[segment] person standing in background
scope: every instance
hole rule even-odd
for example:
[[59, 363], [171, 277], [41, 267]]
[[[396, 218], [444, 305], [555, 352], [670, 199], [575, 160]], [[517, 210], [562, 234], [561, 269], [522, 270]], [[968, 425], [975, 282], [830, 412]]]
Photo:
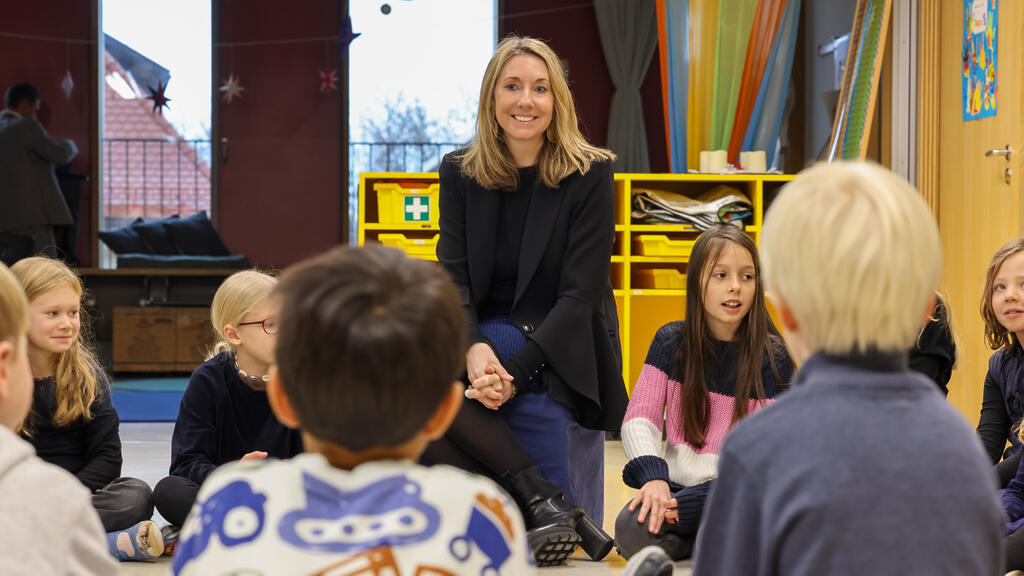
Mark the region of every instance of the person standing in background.
[[0, 113], [0, 232], [27, 236], [33, 239], [33, 251], [57, 257], [54, 227], [73, 224], [71, 214], [59, 188], [54, 172], [54, 166], [68, 164], [79, 152], [73, 141], [65, 139], [58, 142], [51, 138], [36, 117], [41, 105], [41, 98], [36, 88], [29, 83], [17, 83], [10, 87], [5, 94], [5, 108]]

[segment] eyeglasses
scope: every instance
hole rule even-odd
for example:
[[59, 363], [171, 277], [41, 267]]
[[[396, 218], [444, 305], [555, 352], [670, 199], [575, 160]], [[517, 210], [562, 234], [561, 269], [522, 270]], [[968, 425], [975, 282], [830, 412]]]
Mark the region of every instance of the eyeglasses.
[[260, 325], [265, 333], [269, 335], [274, 335], [277, 331], [277, 320], [274, 318], [268, 318], [260, 321], [246, 322], [237, 324], [237, 327], [247, 326], [248, 325]]

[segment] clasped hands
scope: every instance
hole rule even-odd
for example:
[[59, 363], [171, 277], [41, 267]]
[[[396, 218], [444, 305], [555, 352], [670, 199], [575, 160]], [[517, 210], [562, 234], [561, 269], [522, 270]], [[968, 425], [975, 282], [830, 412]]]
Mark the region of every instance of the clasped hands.
[[514, 391], [513, 376], [507, 372], [489, 345], [481, 342], [473, 344], [467, 352], [467, 373], [470, 383], [465, 393], [466, 397], [478, 401], [485, 406], [495, 411], [511, 398]]

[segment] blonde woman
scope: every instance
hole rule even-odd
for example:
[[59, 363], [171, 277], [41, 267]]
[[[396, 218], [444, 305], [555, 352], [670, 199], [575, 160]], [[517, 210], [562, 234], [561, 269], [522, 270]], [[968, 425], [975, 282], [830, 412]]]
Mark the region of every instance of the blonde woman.
[[143, 480], [121, 477], [122, 457], [118, 416], [112, 404], [109, 383], [93, 352], [88, 322], [83, 320], [81, 301], [83, 290], [79, 277], [62, 262], [45, 257], [31, 257], [15, 263], [11, 269], [23, 288], [29, 301], [28, 355], [34, 383], [31, 411], [20, 430], [21, 435], [33, 445], [39, 457], [70, 472], [91, 491], [93, 504], [107, 533], [110, 553], [122, 561], [150, 559], [163, 553], [160, 529], [150, 520], [153, 510], [151, 489]]
[[469, 321], [469, 347], [466, 353], [466, 401], [448, 434], [428, 448], [424, 460], [456, 465], [498, 478], [509, 488], [523, 512], [538, 565], [561, 564], [579, 542], [594, 560], [610, 551], [612, 541], [600, 528], [603, 511], [603, 431], [619, 429], [627, 401], [622, 377], [617, 317], [608, 271], [614, 233], [612, 152], [588, 144], [578, 129], [574, 103], [556, 53], [540, 40], [512, 36], [500, 42], [482, 80], [475, 138], [470, 147], [445, 156], [440, 169], [440, 237], [436, 256], [458, 286]]
[[248, 270], [230, 275], [217, 290], [211, 306], [211, 326], [219, 337], [210, 357], [194, 371], [182, 399], [172, 437], [170, 475], [159, 482], [154, 490], [155, 507], [172, 526], [163, 528], [172, 555], [177, 529], [183, 524], [203, 482], [216, 467], [227, 462], [255, 460], [271, 457], [285, 459], [302, 452], [301, 434], [280, 424], [271, 412], [265, 389], [276, 340], [278, 302], [269, 296], [277, 282], [276, 278], [260, 271]]

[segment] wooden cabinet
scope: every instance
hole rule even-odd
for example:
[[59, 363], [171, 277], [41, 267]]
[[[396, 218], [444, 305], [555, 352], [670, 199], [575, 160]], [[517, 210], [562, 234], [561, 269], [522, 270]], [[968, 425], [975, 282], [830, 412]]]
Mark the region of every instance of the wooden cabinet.
[[[610, 273], [618, 308], [626, 387], [631, 391], [642, 367], [650, 343], [658, 327], [670, 321], [683, 318], [685, 311], [685, 278], [689, 256], [687, 249], [700, 233], [693, 226], [677, 224], [649, 224], [633, 220], [630, 216], [633, 189], [654, 188], [695, 196], [722, 184], [733, 187], [749, 199], [753, 208], [753, 217], [745, 229], [759, 244], [764, 211], [786, 182], [792, 179], [792, 175], [746, 174], [723, 175], [659, 174], [615, 174], [615, 237]], [[391, 184], [402, 183], [418, 191], [413, 194], [429, 196], [430, 186], [438, 181], [437, 173], [363, 173], [360, 178], [358, 243], [380, 242], [404, 249], [417, 257], [436, 260], [433, 250], [439, 233], [436, 214], [429, 213], [426, 221], [410, 220], [424, 217], [421, 211], [398, 220], [398, 213], [390, 211], [396, 201], [387, 198], [389, 208], [381, 214], [376, 184], [390, 184], [380, 187], [385, 194], [402, 194]], [[432, 206], [423, 201], [415, 204]]]
[[115, 307], [113, 333], [113, 368], [115, 372], [172, 371], [191, 372], [202, 363], [216, 340], [210, 324], [209, 307]]

